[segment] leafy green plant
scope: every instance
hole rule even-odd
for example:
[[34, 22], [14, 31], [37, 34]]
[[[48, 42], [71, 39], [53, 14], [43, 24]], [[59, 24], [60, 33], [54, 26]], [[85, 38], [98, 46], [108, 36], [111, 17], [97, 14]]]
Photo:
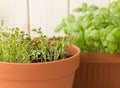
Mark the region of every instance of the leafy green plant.
[[18, 28], [8, 28], [1, 25], [0, 28], [0, 62], [5, 62], [22, 63], [30, 63], [45, 62], [59, 60], [66, 58], [68, 55], [68, 53], [66, 51], [66, 42], [64, 38], [62, 37], [57, 37], [59, 38], [53, 37], [54, 38], [49, 38], [43, 35], [40, 28], [38, 29], [33, 29], [34, 33], [35, 31], [37, 35], [36, 37], [31, 37], [26, 34]]
[[[97, 6], [93, 5], [89, 6], [85, 3], [82, 4], [82, 6], [75, 9], [74, 8], [74, 12], [76, 12], [81, 15], [79, 17], [75, 17], [75, 15], [73, 14], [68, 15], [67, 17], [62, 20], [61, 24], [60, 24], [56, 27], [55, 32], [60, 32], [58, 31], [64, 30], [64, 33], [68, 35], [69, 42], [71, 42], [75, 44], [80, 47], [80, 48], [84, 53], [89, 52], [100, 52], [115, 53], [119, 53], [120, 51], [120, 40], [119, 42], [120, 36], [120, 0], [115, 0], [117, 1], [113, 1], [107, 8], [98, 8]], [[81, 14], [82, 12], [82, 16]]]

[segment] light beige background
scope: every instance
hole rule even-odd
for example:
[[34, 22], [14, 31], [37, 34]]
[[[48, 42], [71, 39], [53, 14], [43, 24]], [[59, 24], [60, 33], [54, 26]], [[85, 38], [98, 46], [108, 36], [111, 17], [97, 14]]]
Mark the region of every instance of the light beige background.
[[[87, 2], [89, 4], [94, 4], [100, 6], [98, 7], [108, 6], [111, 0], [29, 0], [30, 2], [30, 17], [31, 29], [34, 28], [42, 27], [42, 32], [48, 36], [57, 35], [63, 35], [63, 33], [55, 34], [54, 32], [54, 28], [55, 28], [57, 24], [59, 24], [62, 18], [68, 15], [69, 12], [72, 13], [72, 11], [75, 7], [82, 6], [80, 5], [84, 2]], [[27, 28], [27, 17], [26, 0], [0, 0], [0, 20], [3, 19], [4, 19], [6, 25], [10, 27], [19, 27], [23, 30], [28, 31]], [[33, 33], [32, 35], [34, 35]]]

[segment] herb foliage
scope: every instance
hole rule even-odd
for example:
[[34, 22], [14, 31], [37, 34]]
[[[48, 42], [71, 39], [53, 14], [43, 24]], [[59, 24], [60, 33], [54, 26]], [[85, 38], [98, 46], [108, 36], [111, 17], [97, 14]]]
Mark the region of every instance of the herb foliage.
[[[77, 45], [84, 53], [89, 52], [98, 52], [115, 53], [119, 53], [120, 51], [120, 0], [115, 0], [117, 1], [113, 1], [107, 8], [98, 8], [98, 7], [94, 5], [90, 5], [90, 6], [85, 3], [83, 3], [81, 7], [75, 8], [74, 11], [75, 12], [79, 13], [80, 15], [81, 16], [77, 17], [73, 14], [68, 15], [67, 17], [62, 20], [61, 24], [60, 24], [56, 27], [55, 32], [60, 32], [58, 31], [64, 30], [64, 33], [68, 35], [69, 42], [73, 42], [72, 43]], [[81, 14], [82, 12], [82, 16]]]
[[33, 29], [33, 31], [38, 35], [35, 37], [31, 37], [24, 33], [24, 31], [20, 31], [20, 29], [18, 28], [8, 28], [2, 25], [0, 27], [0, 62], [4, 62], [21, 63], [31, 63], [46, 62], [58, 60], [65, 59], [68, 55], [66, 51], [66, 42], [64, 38], [62, 37], [57, 37], [59, 38], [53, 37], [54, 38], [49, 38], [43, 35], [40, 28], [38, 29]]

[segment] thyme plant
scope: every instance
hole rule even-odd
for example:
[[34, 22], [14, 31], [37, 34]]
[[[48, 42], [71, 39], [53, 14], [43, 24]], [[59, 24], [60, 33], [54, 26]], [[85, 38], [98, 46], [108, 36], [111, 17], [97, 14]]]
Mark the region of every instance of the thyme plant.
[[21, 63], [30, 63], [45, 62], [59, 60], [66, 58], [67, 54], [66, 49], [66, 42], [64, 38], [60, 37], [56, 39], [55, 37], [51, 38], [49, 38], [43, 35], [40, 28], [38, 29], [34, 29], [33, 31], [37, 33], [37, 36], [35, 37], [31, 37], [26, 34], [18, 28], [8, 28], [1, 25], [0, 28], [0, 62], [4, 62]]
[[46, 36], [42, 35], [41, 29], [34, 29], [33, 31], [40, 35], [41, 35], [43, 36], [36, 37], [32, 39], [32, 49], [30, 59], [32, 62], [42, 62], [53, 61], [63, 59], [67, 57], [68, 55], [68, 53], [66, 51], [66, 44], [67, 44], [66, 40], [62, 37], [55, 37], [49, 38]]

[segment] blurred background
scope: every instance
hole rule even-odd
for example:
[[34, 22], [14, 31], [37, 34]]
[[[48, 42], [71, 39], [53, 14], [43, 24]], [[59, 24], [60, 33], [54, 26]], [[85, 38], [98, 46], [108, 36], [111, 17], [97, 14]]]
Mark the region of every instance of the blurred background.
[[[18, 27], [27, 32], [29, 31], [29, 29], [28, 24], [30, 27], [30, 32], [32, 28], [37, 28], [41, 27], [44, 34], [48, 36], [58, 35], [54, 33], [54, 28], [61, 22], [62, 18], [67, 16], [68, 14], [72, 13], [72, 10], [77, 7], [81, 6], [82, 3], [85, 2], [89, 4], [94, 4], [100, 7], [107, 7], [112, 0], [0, 0], [0, 20], [4, 20], [4, 24], [9, 27]], [[63, 34], [62, 32], [58, 34], [60, 35], [64, 35]], [[31, 33], [31, 35], [35, 35], [33, 34]], [[28, 19], [29, 17], [29, 21]]]

